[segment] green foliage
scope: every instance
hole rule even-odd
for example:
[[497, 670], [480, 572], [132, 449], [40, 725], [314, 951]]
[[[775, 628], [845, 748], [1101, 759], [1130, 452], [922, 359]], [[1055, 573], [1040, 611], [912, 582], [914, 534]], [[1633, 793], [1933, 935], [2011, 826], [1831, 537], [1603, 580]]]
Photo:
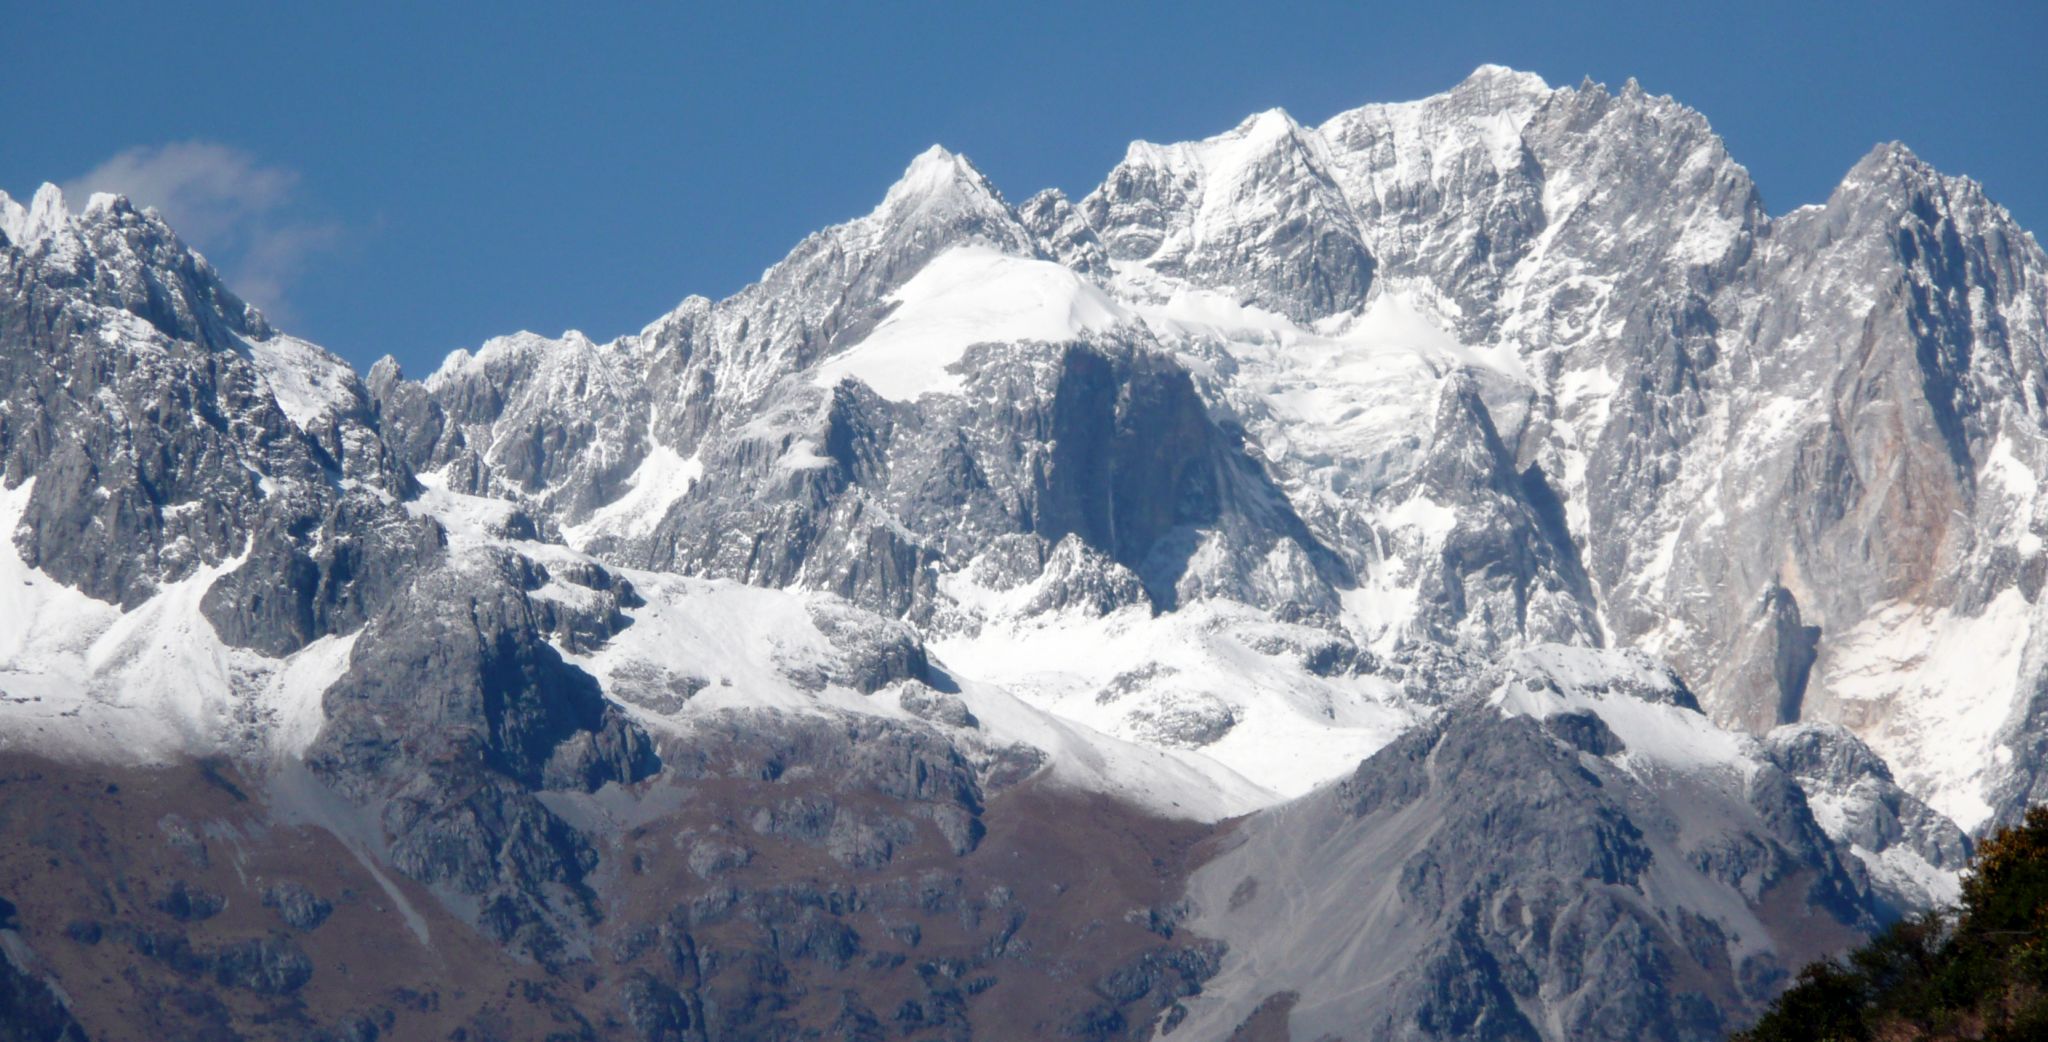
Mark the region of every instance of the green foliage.
[[2021, 826], [2003, 829], [1979, 846], [1973, 866], [1963, 879], [1961, 905], [1901, 921], [1846, 958], [1811, 964], [1750, 1030], [1735, 1035], [1737, 1042], [1937, 1042], [1968, 1039], [2001, 1042], [2048, 1039], [2048, 806], [2031, 808]]

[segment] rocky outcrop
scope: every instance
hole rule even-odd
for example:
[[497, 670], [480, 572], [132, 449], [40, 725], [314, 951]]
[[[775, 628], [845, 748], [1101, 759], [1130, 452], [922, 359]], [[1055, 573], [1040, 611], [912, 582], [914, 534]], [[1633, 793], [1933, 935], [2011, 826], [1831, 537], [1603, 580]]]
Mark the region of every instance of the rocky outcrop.
[[316, 776], [373, 814], [394, 868], [421, 882], [445, 887], [475, 903], [478, 926], [494, 939], [548, 961], [563, 957], [565, 931], [597, 918], [585, 878], [598, 862], [591, 841], [554, 814], [536, 794], [556, 790], [588, 792], [608, 783], [631, 783], [656, 771], [659, 763], [648, 737], [603, 697], [596, 680], [566, 662], [545, 637], [557, 628], [552, 611], [530, 593], [545, 581], [531, 560], [502, 551], [460, 561], [420, 576], [372, 622], [356, 646], [349, 671], [325, 695], [326, 724], [305, 760]]
[[19, 937], [18, 909], [12, 902], [0, 897], [0, 1040], [7, 1042], [86, 1042], [88, 1036], [75, 1018], [62, 990], [36, 968], [33, 954]]
[[1240, 302], [1259, 305], [1304, 323], [1352, 309], [1364, 302], [1377, 264], [1350, 200], [1332, 178], [1328, 148], [1319, 136], [1297, 125], [1286, 113], [1276, 110], [1254, 115], [1230, 132], [1200, 142], [1165, 146], [1138, 142], [1079, 207], [1113, 259], [1136, 261], [1162, 274], [1225, 290]]
[[0, 454], [8, 487], [35, 482], [13, 540], [23, 560], [89, 595], [132, 609], [162, 588], [214, 568], [227, 569], [209, 590], [204, 609], [225, 641], [273, 655], [287, 654], [324, 635], [353, 631], [432, 549], [426, 534], [391, 503], [413, 480], [379, 436], [359, 379], [341, 360], [272, 330], [155, 216], [114, 197], [97, 197], [75, 218], [52, 188], [46, 205], [57, 213], [35, 237], [0, 250]]
[[[1275, 993], [1293, 993], [1286, 1029], [1296, 1038], [1439, 1039], [1717, 1039], [1769, 999], [1808, 955], [1868, 928], [1869, 902], [1808, 813], [1798, 785], [1769, 764], [1745, 782], [1654, 765], [1663, 755], [1632, 746], [1592, 710], [1539, 718], [1465, 704], [1381, 750], [1338, 785], [1246, 821], [1189, 884], [1198, 912], [1189, 927], [1225, 939], [1238, 959], [1228, 960], [1185, 1026], [1203, 1038], [1227, 1031]], [[1647, 711], [1671, 724], [1696, 710], [1636, 705], [1605, 711], [1619, 721]], [[1704, 806], [1716, 807], [1712, 828], [1697, 827]], [[1782, 919], [1768, 908], [1801, 907], [1798, 919]]]
[[1900, 788], [1881, 758], [1842, 727], [1824, 724], [1792, 724], [1772, 730], [1764, 740], [1771, 761], [1798, 781], [1820, 825], [1837, 844], [1855, 856], [1848, 866], [1867, 873], [1885, 917], [1904, 916], [1920, 909], [1950, 905], [1958, 899], [1957, 878], [1968, 865], [1973, 845], [1955, 824]]

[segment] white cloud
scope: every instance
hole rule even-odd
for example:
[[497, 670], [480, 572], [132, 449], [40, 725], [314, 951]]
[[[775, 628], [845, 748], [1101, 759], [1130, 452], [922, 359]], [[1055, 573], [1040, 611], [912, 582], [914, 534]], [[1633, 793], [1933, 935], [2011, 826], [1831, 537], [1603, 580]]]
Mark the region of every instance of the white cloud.
[[68, 198], [80, 205], [94, 192], [123, 194], [138, 206], [155, 206], [181, 237], [207, 255], [235, 291], [281, 321], [289, 319], [288, 292], [313, 255], [338, 243], [341, 229], [334, 223], [305, 220], [294, 213], [299, 175], [291, 169], [263, 164], [247, 152], [214, 142], [192, 141], [127, 148], [63, 187]]

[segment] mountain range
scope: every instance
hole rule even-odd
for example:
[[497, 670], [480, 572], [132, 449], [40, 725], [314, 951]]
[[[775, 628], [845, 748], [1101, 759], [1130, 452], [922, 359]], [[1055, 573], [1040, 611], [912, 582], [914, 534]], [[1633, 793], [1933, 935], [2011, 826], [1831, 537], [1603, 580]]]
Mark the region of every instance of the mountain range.
[[270, 325], [152, 210], [111, 195], [0, 200], [0, 1015], [0, 1038], [393, 1039], [1716, 1039], [1746, 1024], [1807, 963], [1954, 897], [1974, 839], [2048, 797], [2048, 499], [2048, 254], [1978, 186], [1889, 143], [1857, 160], [1826, 203], [1775, 216], [1702, 115], [1667, 97], [1484, 66], [1446, 93], [1302, 124], [1274, 109], [1200, 142], [1134, 145], [1092, 193], [1008, 200], [966, 158], [936, 147], [916, 157], [871, 213], [816, 233], [732, 298], [691, 297], [632, 336], [501, 336], [412, 379], [387, 357], [365, 372]]

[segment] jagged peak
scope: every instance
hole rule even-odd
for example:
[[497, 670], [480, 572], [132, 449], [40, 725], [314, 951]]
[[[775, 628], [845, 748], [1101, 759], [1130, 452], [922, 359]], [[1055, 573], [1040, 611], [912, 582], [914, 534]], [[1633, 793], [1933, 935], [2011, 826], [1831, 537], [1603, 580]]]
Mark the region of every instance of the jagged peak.
[[74, 212], [63, 188], [53, 183], [45, 183], [39, 187], [26, 206], [0, 191], [0, 231], [12, 242], [23, 245], [49, 239], [63, 229], [79, 227], [109, 217], [139, 216], [158, 226], [164, 235], [176, 235], [155, 208], [138, 209], [128, 197], [119, 193], [96, 192], [89, 195], [83, 208]]
[[1581, 105], [1590, 104], [1597, 108], [1606, 104], [1618, 104], [1631, 109], [1646, 108], [1676, 115], [1681, 118], [1698, 120], [1702, 126], [1708, 125], [1705, 115], [1668, 93], [1660, 94], [1650, 93], [1634, 75], [1626, 78], [1618, 91], [1606, 84], [1587, 76], [1569, 92], [1582, 98]]
[[1557, 104], [1546, 104], [1542, 110], [1549, 123], [1579, 127], [1579, 132], [1590, 131], [1594, 125], [1611, 119], [1622, 120], [1600, 133], [1618, 133], [1639, 137], [1645, 134], [1671, 134], [1692, 135], [1692, 146], [1712, 149], [1714, 162], [1732, 162], [1724, 142], [1704, 113], [1667, 94], [1651, 94], [1632, 76], [1618, 92], [1587, 76], [1578, 87], [1551, 95]]
[[1981, 187], [1967, 177], [1946, 175], [1920, 157], [1902, 142], [1895, 140], [1877, 144], [1852, 166], [1834, 192], [1836, 198], [1851, 198], [1870, 193], [1895, 194], [1921, 189], [1932, 189], [1939, 193], [1956, 192], [1981, 193]]
[[1251, 114], [1228, 131], [1195, 141], [1164, 145], [1136, 140], [1128, 147], [1123, 165], [1182, 171], [1212, 183], [1228, 181], [1268, 157], [1285, 150], [1319, 158], [1325, 147], [1317, 131], [1301, 126], [1284, 108], [1275, 107]]
[[1851, 168], [1850, 175], [1875, 173], [1881, 171], [1901, 171], [1920, 176], [1938, 175], [1937, 171], [1901, 141], [1893, 140], [1875, 145]]
[[1246, 154], [1264, 154], [1273, 146], [1291, 137], [1298, 141], [1302, 139], [1304, 129], [1284, 108], [1274, 107], [1249, 115], [1229, 130], [1203, 139], [1169, 144], [1136, 139], [1128, 145], [1122, 166], [1178, 167], [1193, 162], [1212, 170], [1218, 166], [1217, 159]]
[[1198, 143], [1196, 154], [1207, 179], [1214, 183], [1229, 183], [1264, 165], [1270, 157], [1287, 154], [1307, 162], [1317, 173], [1313, 176], [1322, 177], [1327, 145], [1318, 131], [1305, 128], [1282, 108], [1276, 107], [1252, 114], [1230, 131]]
[[1071, 215], [1079, 219], [1077, 206], [1060, 188], [1046, 188], [1034, 194], [1015, 208], [1019, 218], [1036, 232], [1041, 234], [1047, 230], [1049, 223], [1065, 220]]
[[1780, 725], [1763, 736], [1764, 743], [1779, 766], [1797, 775], [1826, 774], [1846, 783], [1860, 776], [1872, 776], [1887, 782], [1895, 781], [1889, 766], [1879, 755], [1847, 728], [1837, 723], [1818, 720], [1807, 720]]
[[825, 234], [842, 235], [850, 232], [866, 248], [879, 248], [885, 241], [913, 241], [936, 235], [944, 239], [961, 233], [978, 236], [1010, 252], [1031, 252], [1030, 237], [993, 183], [964, 156], [936, 144], [915, 157], [876, 209], [864, 218]]
[[[1433, 147], [1459, 137], [1486, 144], [1501, 164], [1512, 162], [1520, 144], [1514, 136], [1545, 101], [1558, 92], [1537, 75], [1494, 64], [1484, 64], [1447, 91], [1410, 101], [1370, 103], [1336, 114], [1316, 128], [1316, 133], [1334, 149], [1344, 150], [1387, 133], [1431, 135]], [[1417, 119], [1424, 112], [1433, 113], [1433, 119]]]
[[467, 375], [483, 372], [495, 364], [508, 364], [515, 359], [528, 360], [537, 367], [567, 349], [572, 352], [588, 349], [592, 344], [580, 331], [565, 330], [559, 337], [551, 337], [529, 330], [493, 337], [474, 349], [458, 348], [448, 353], [440, 365], [422, 381], [432, 390]]
[[492, 337], [474, 349], [458, 348], [447, 355], [439, 368], [427, 377], [428, 382], [472, 368], [487, 367], [506, 362], [531, 365], [537, 368], [583, 365], [589, 359], [606, 353], [622, 345], [624, 338], [601, 342], [594, 340], [581, 330], [570, 328], [554, 336], [523, 329], [513, 333]]
[[1300, 126], [1284, 108], [1278, 106], [1250, 114], [1230, 133], [1250, 138], [1272, 139], [1301, 130]]
[[405, 375], [401, 363], [392, 355], [387, 353], [376, 360], [366, 372], [366, 382], [374, 387], [391, 385], [404, 381]]
[[39, 187], [26, 207], [0, 192], [0, 229], [12, 243], [23, 245], [47, 239], [70, 224], [71, 219], [63, 191], [57, 184], [46, 182]]
[[[183, 241], [155, 208], [137, 209], [127, 197], [112, 193], [91, 193], [83, 210], [73, 211], [62, 187], [45, 182], [26, 207], [0, 193], [0, 230], [8, 243], [38, 257], [37, 263], [72, 276], [83, 275], [100, 281], [110, 300], [175, 338], [194, 340], [216, 347], [232, 347], [235, 336], [266, 340], [275, 333], [260, 311], [236, 295], [202, 254]], [[138, 281], [117, 274], [132, 271], [150, 271], [155, 277]]]
[[1552, 89], [1542, 76], [1536, 73], [1517, 70], [1505, 65], [1486, 63], [1480, 65], [1453, 89], [1454, 92], [1481, 89], [1491, 91], [1508, 91], [1520, 94], [1548, 94]]
[[30, 208], [31, 214], [41, 213], [61, 215], [68, 212], [65, 194], [57, 184], [46, 182], [40, 186], [34, 195]]
[[1002, 203], [999, 191], [967, 158], [940, 145], [934, 144], [914, 158], [886, 195], [881, 210], [899, 209], [941, 198], [964, 198], [978, 202], [984, 198], [1000, 207]]
[[2019, 225], [2008, 209], [1991, 197], [1980, 182], [1966, 175], [1944, 173], [1901, 142], [1895, 140], [1877, 144], [1847, 172], [1828, 200], [1827, 208], [1835, 208], [1848, 201], [1878, 197], [1888, 207], [1927, 205], [1933, 207], [1933, 211], [1967, 224], [1981, 222], [1985, 228], [2002, 227], [2004, 232], [2034, 242], [2033, 234]]
[[715, 301], [700, 294], [690, 294], [682, 299], [676, 306], [653, 321], [644, 325], [637, 335], [644, 340], [651, 340], [659, 337], [673, 327], [708, 314], [716, 305]]
[[1065, 191], [1057, 187], [1049, 187], [1040, 190], [1029, 197], [1021, 207], [1027, 209], [1041, 207], [1058, 207], [1064, 205], [1071, 205], [1071, 200]]
[[1307, 148], [1314, 132], [1305, 130], [1284, 108], [1274, 107], [1250, 115], [1230, 130], [1198, 142], [1198, 152], [1204, 165], [1211, 173], [1284, 148]]

